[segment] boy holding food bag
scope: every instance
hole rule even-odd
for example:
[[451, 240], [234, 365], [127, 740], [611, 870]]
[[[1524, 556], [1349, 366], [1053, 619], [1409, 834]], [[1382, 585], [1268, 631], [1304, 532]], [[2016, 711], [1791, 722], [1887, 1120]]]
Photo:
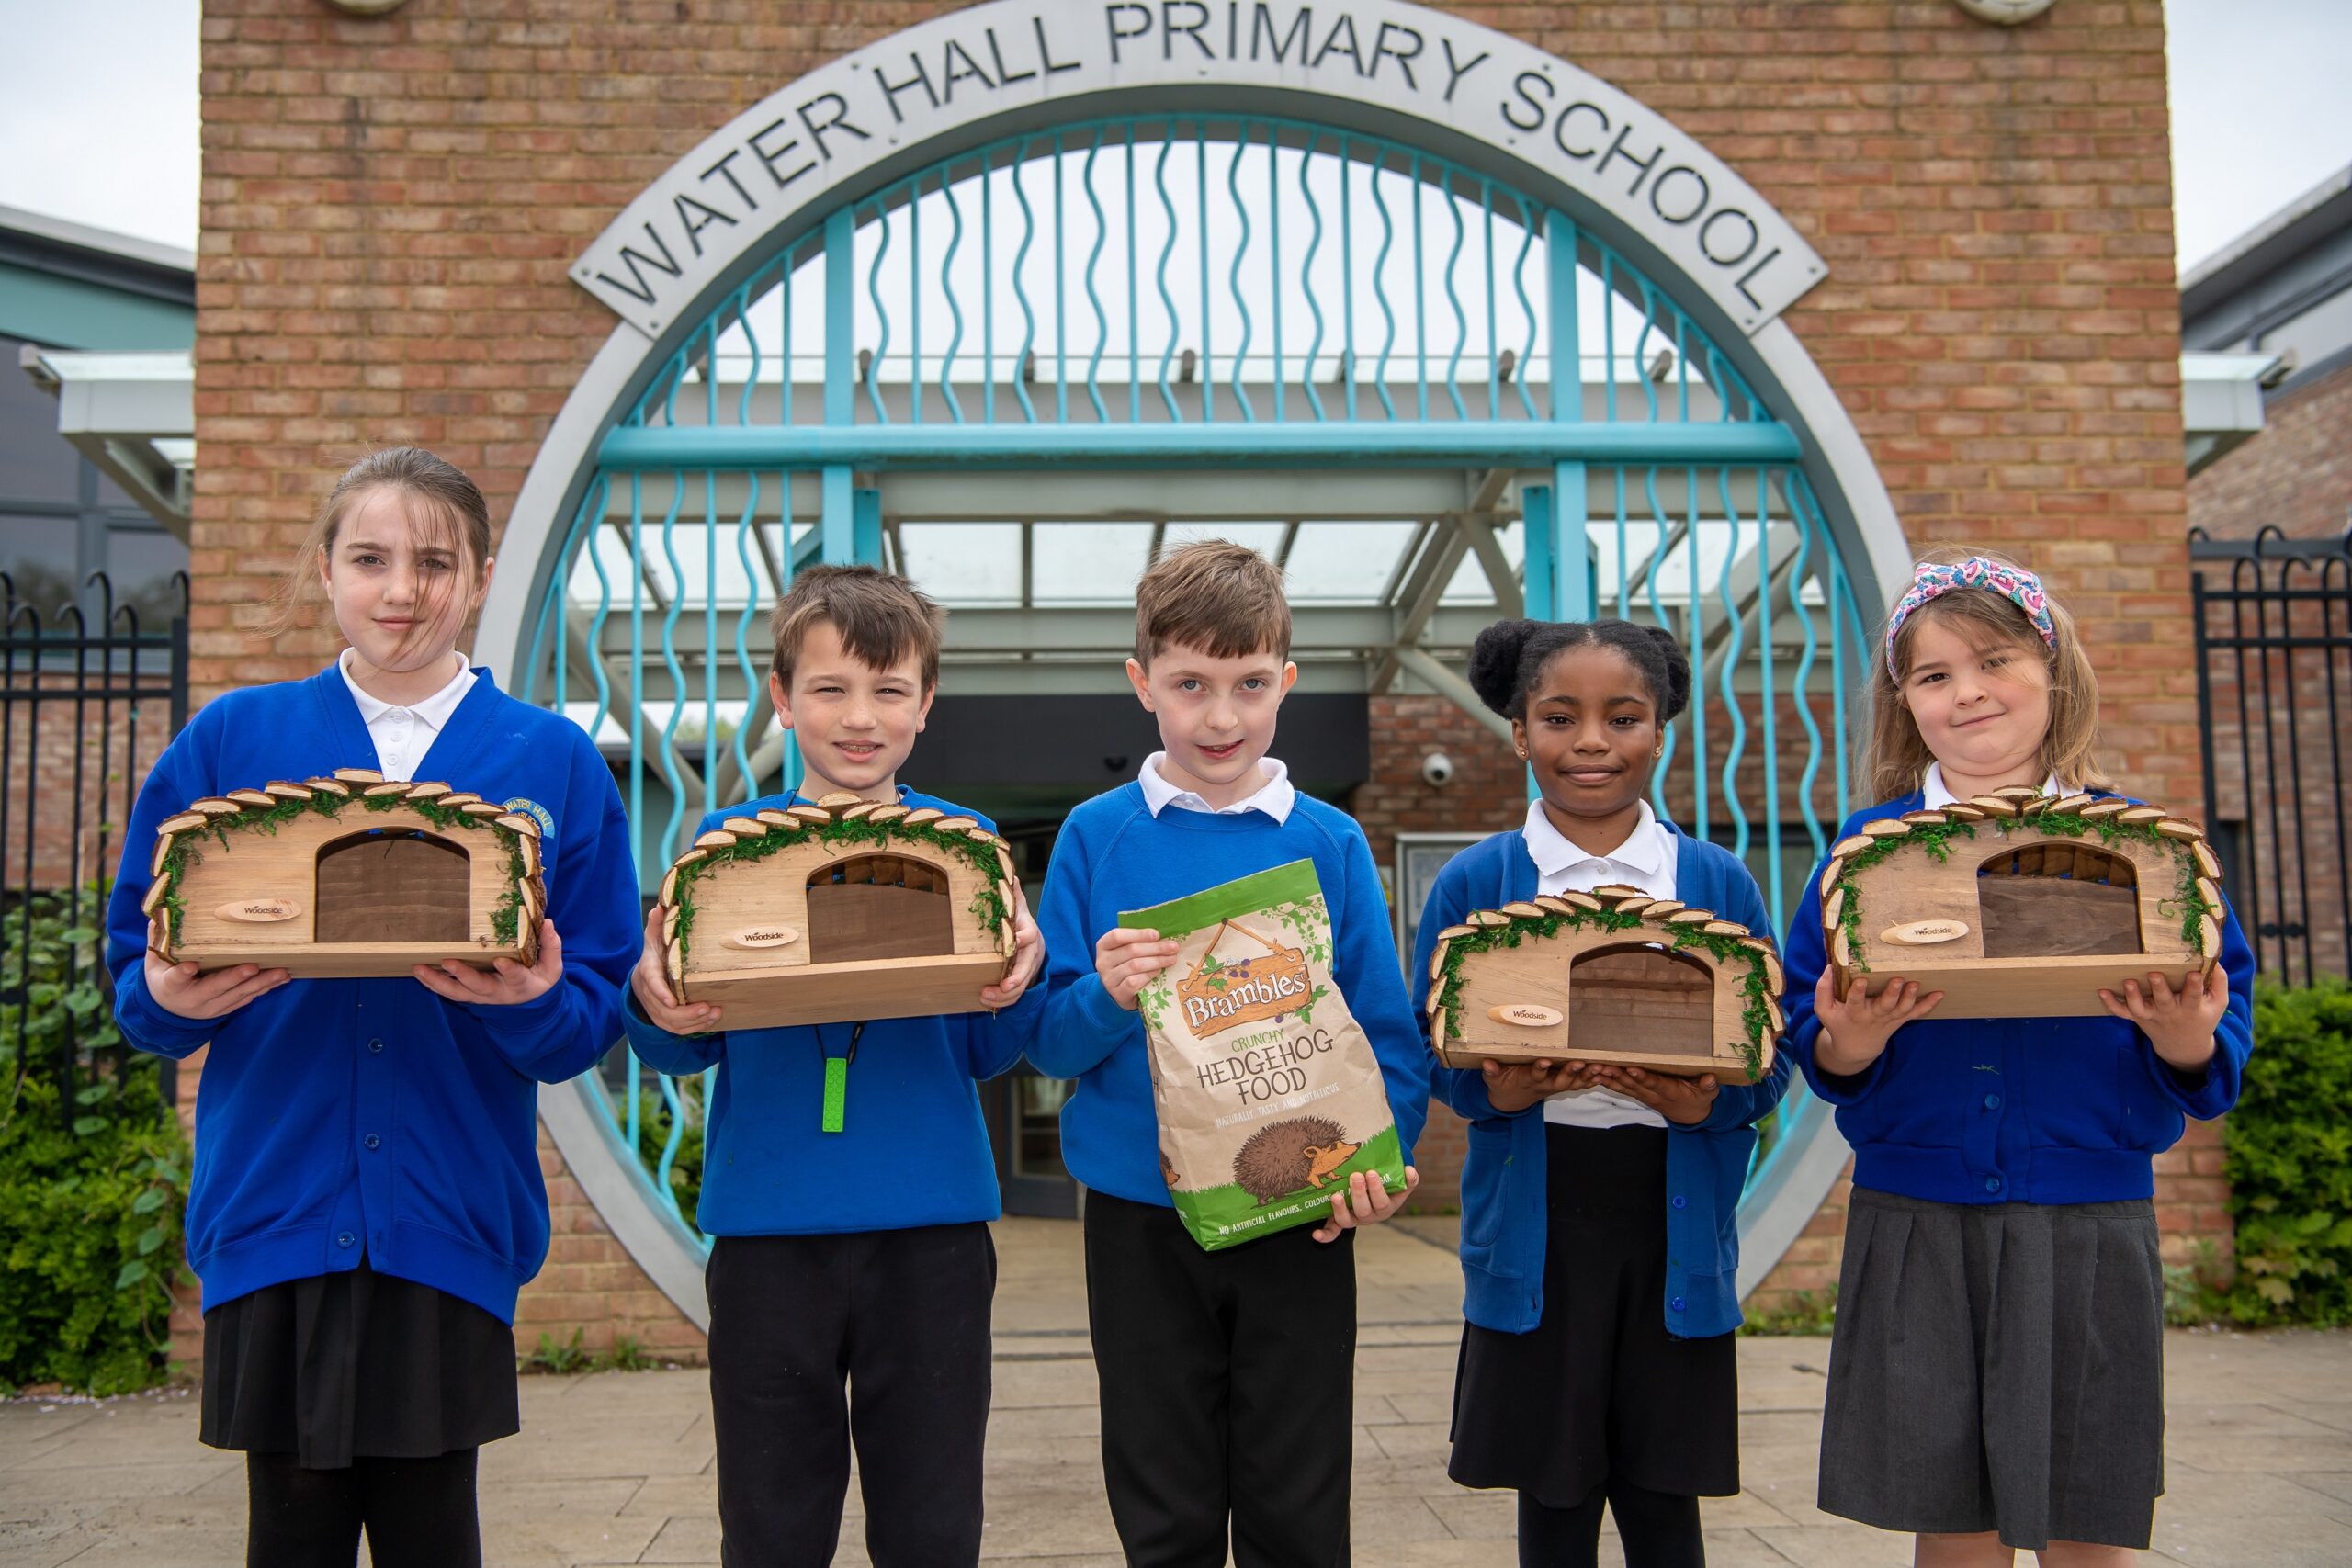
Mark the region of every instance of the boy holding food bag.
[[1343, 813], [1295, 792], [1282, 763], [1266, 758], [1280, 703], [1298, 673], [1287, 658], [1292, 623], [1278, 569], [1246, 547], [1213, 540], [1169, 550], [1138, 582], [1136, 648], [1125, 669], [1163, 743], [1133, 781], [1076, 808], [1060, 832], [1040, 904], [1049, 998], [1030, 1058], [1040, 1072], [1078, 1080], [1063, 1113], [1063, 1157], [1083, 1187], [1090, 1323], [1101, 1391], [1105, 1489], [1128, 1563], [1156, 1568], [1217, 1568], [1230, 1559], [1239, 1568], [1343, 1563], [1347, 1558], [1356, 1284], [1348, 1233], [1393, 1214], [1418, 1179], [1408, 1162], [1428, 1108], [1428, 1054], [1405, 993], [1383, 889], [1362, 829]]

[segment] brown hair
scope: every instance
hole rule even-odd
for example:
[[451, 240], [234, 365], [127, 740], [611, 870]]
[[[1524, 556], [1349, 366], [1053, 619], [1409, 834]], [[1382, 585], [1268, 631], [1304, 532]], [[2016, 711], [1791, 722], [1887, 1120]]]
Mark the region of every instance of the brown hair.
[[[334, 547], [345, 519], [367, 494], [379, 488], [396, 489], [412, 501], [413, 525], [421, 526], [430, 543], [454, 549], [468, 575], [479, 572], [491, 555], [491, 531], [486, 502], [477, 485], [462, 470], [429, 451], [413, 446], [399, 446], [370, 453], [345, 470], [322, 501], [277, 592], [278, 610], [264, 626], [264, 635], [276, 636], [292, 627], [305, 604], [317, 592], [319, 561]], [[454, 590], [454, 584], [444, 584], [424, 602], [424, 622], [436, 618], [445, 602], [439, 596]]]
[[789, 688], [800, 651], [810, 629], [820, 623], [831, 625], [852, 657], [876, 671], [888, 671], [911, 655], [919, 661], [924, 692], [936, 687], [945, 612], [905, 578], [866, 565], [810, 567], [799, 571], [772, 613], [773, 673]]
[[[1916, 627], [1928, 619], [1946, 625], [1979, 650], [2013, 647], [2040, 656], [2051, 681], [2051, 718], [2041, 751], [2041, 766], [2068, 790], [2113, 787], [2096, 755], [2098, 699], [2097, 680], [2071, 615], [2053, 597], [2047, 602], [2056, 636], [2055, 647], [2046, 644], [2022, 608], [1989, 588], [1962, 588], [1942, 594], [1911, 614], [1894, 642], [1894, 671], [1874, 646], [1860, 757], [1863, 784], [1871, 800], [1894, 799], [1919, 788], [1928, 765], [1935, 760], [1901, 695], [1901, 683], [1910, 671]], [[1939, 546], [1921, 556], [1921, 561], [1951, 565], [1974, 555], [2015, 569], [2018, 563], [1982, 550]]]
[[1237, 658], [1265, 651], [1288, 659], [1294, 628], [1280, 569], [1252, 548], [1226, 540], [1201, 540], [1167, 550], [1146, 570], [1136, 587], [1136, 660], [1146, 668], [1163, 648], [1172, 643], [1200, 649], [1212, 658]]

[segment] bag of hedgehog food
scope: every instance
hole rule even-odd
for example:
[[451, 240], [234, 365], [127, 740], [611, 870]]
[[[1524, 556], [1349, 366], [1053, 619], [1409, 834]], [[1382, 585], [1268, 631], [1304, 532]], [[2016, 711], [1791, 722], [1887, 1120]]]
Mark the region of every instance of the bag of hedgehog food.
[[1331, 922], [1312, 861], [1301, 860], [1119, 918], [1122, 927], [1152, 929], [1181, 945], [1175, 963], [1143, 987], [1136, 1001], [1147, 1028], [1163, 1174], [1183, 1224], [1204, 1248], [1216, 1251], [1328, 1217], [1330, 1196], [1356, 1171], [1376, 1172], [1392, 1194], [1406, 1190], [1402, 1154], [1375, 1054], [1333, 982]]

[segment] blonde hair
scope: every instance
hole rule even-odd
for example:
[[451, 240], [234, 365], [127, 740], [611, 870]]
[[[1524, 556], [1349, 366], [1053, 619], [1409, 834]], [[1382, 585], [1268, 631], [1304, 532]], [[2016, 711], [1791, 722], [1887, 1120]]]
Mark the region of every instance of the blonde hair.
[[[2013, 647], [2039, 656], [2051, 680], [2051, 713], [2040, 756], [2042, 769], [2069, 789], [2109, 789], [2113, 784], [2097, 757], [2098, 696], [2097, 680], [2071, 615], [2053, 597], [2048, 601], [2056, 643], [2047, 644], [2018, 604], [1991, 589], [1959, 587], [1914, 610], [1894, 639], [1892, 659], [1872, 657], [1864, 730], [1860, 748], [1860, 780], [1869, 799], [1883, 802], [1920, 789], [1927, 767], [1935, 760], [1901, 694], [1902, 682], [1910, 671], [1917, 626], [1929, 619], [1949, 626], [1978, 650]], [[2022, 571], [2018, 563], [1984, 550], [1939, 546], [1921, 555], [1922, 563], [1954, 564], [1973, 555]]]
[[[396, 490], [411, 502], [411, 521], [429, 544], [450, 549], [460, 558], [461, 574], [469, 581], [491, 557], [492, 537], [486, 502], [477, 484], [460, 469], [428, 450], [400, 446], [371, 453], [345, 469], [324, 498], [277, 592], [277, 611], [262, 627], [262, 635], [277, 636], [293, 627], [306, 604], [318, 595], [319, 562], [334, 546], [344, 521], [366, 496], [379, 488]], [[420, 607], [427, 623], [437, 619], [456, 584], [450, 581], [430, 590]]]

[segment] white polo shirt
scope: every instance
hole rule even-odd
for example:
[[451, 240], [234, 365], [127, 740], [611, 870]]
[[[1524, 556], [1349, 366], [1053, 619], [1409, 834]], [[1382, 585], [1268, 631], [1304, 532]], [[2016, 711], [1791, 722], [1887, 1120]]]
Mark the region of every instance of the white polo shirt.
[[346, 649], [336, 663], [367, 728], [378, 754], [379, 769], [388, 780], [413, 781], [416, 767], [477, 680], [469, 661], [462, 659], [458, 672], [440, 691], [411, 706], [396, 706], [383, 702], [363, 690], [352, 677], [349, 661], [353, 651]]
[[1156, 818], [1167, 807], [1211, 814], [1236, 815], [1256, 810], [1266, 814], [1278, 824], [1284, 823], [1295, 802], [1295, 789], [1289, 781], [1286, 764], [1270, 757], [1261, 759], [1260, 765], [1265, 782], [1247, 798], [1223, 807], [1213, 807], [1196, 792], [1180, 789], [1163, 777], [1159, 770], [1166, 752], [1155, 751], [1144, 761], [1137, 776], [1148, 810]]

